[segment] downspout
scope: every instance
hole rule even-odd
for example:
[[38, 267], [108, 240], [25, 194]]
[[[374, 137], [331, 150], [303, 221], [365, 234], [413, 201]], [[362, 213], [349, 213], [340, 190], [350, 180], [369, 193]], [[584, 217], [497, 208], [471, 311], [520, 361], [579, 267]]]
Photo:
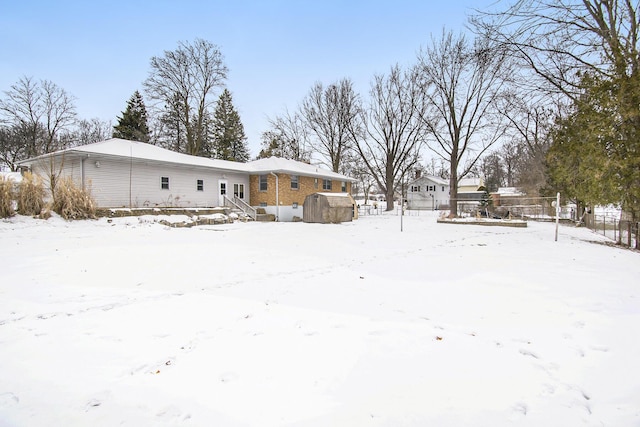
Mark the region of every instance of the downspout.
[[86, 191], [85, 178], [85, 162], [89, 155], [88, 155], [85, 157], [81, 158], [80, 166], [81, 182], [81, 186], [84, 191]]
[[270, 174], [274, 176], [276, 180], [276, 222], [279, 221], [279, 184], [278, 175], [273, 172], [270, 172]]

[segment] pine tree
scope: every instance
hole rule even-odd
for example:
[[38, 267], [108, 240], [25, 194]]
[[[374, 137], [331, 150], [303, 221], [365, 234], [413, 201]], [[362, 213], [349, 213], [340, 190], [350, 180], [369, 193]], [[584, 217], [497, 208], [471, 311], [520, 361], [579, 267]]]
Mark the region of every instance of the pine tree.
[[126, 109], [118, 119], [118, 124], [114, 128], [113, 137], [136, 141], [149, 142], [150, 138], [150, 133], [147, 122], [147, 112], [141, 94], [136, 90], [127, 103]]
[[245, 162], [249, 160], [249, 152], [243, 126], [238, 113], [233, 106], [231, 94], [226, 88], [218, 100], [214, 114], [212, 126], [212, 138], [213, 148], [212, 153], [217, 159]]

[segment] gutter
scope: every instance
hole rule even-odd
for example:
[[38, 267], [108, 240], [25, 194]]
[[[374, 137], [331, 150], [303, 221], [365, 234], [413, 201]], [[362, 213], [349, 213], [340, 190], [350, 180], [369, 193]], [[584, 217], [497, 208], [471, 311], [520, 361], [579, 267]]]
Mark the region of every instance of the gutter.
[[274, 176], [276, 180], [276, 222], [280, 221], [279, 220], [279, 184], [278, 175], [273, 172], [270, 172], [270, 174]]

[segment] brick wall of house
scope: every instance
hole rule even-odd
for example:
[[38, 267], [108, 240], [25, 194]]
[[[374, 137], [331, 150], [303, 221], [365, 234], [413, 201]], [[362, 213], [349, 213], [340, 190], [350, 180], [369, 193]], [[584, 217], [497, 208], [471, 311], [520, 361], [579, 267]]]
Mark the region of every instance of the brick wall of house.
[[[299, 206], [303, 206], [306, 196], [318, 192], [333, 192], [337, 193], [342, 192], [342, 181], [333, 180], [331, 190], [323, 190], [323, 179], [304, 176], [299, 176], [298, 181], [298, 189], [291, 189], [291, 176], [288, 174], [278, 173], [279, 187], [279, 201], [281, 205], [289, 206], [297, 202]], [[273, 175], [267, 174], [267, 191], [259, 191], [259, 175], [250, 175], [250, 204], [253, 206], [259, 206], [262, 202], [269, 206], [276, 206], [276, 196], [275, 192], [276, 184], [276, 180]], [[347, 181], [346, 185], [348, 194], [351, 192], [351, 183]]]

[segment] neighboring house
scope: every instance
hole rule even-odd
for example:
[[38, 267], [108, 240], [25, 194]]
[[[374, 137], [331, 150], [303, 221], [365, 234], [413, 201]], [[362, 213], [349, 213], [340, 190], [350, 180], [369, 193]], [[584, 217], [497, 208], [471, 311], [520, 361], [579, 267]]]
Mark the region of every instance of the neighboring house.
[[407, 195], [407, 203], [408, 209], [421, 210], [428, 210], [449, 209], [449, 181], [441, 178], [427, 175], [416, 179], [409, 185]]
[[514, 187], [499, 187], [496, 192], [491, 193], [492, 201], [494, 207], [515, 205], [528, 203], [524, 200], [527, 195], [518, 188]]
[[459, 180], [458, 187], [458, 210], [461, 211], [472, 212], [476, 210], [485, 196], [485, 184], [483, 178], [471, 177], [473, 178], [463, 178]]
[[459, 180], [458, 185], [458, 194], [463, 193], [473, 193], [478, 191], [483, 192], [485, 188], [484, 178], [472, 177], [468, 178], [463, 178]]
[[[105, 208], [170, 207], [209, 207], [224, 206], [235, 197], [254, 207], [263, 206], [282, 220], [291, 220], [294, 214], [286, 210], [297, 204], [300, 211], [296, 216], [302, 217], [302, 206], [306, 195], [319, 191], [344, 192], [350, 191], [353, 179], [318, 167], [295, 161], [275, 158], [265, 159], [247, 163], [234, 162], [181, 154], [146, 143], [113, 138], [102, 142], [67, 149], [19, 162], [20, 166], [31, 170], [44, 178], [48, 187], [50, 178], [71, 177], [80, 186], [90, 191], [99, 207]], [[296, 178], [298, 182], [298, 190], [294, 189]], [[332, 187], [328, 191], [322, 187]]]
[[307, 196], [316, 192], [329, 193], [350, 193], [352, 184], [356, 180], [340, 174], [312, 165], [292, 160], [274, 157], [270, 157], [248, 163], [250, 178], [250, 199], [252, 205], [262, 207], [268, 214], [272, 214], [282, 221], [291, 221], [295, 217], [303, 219], [303, 206]]

